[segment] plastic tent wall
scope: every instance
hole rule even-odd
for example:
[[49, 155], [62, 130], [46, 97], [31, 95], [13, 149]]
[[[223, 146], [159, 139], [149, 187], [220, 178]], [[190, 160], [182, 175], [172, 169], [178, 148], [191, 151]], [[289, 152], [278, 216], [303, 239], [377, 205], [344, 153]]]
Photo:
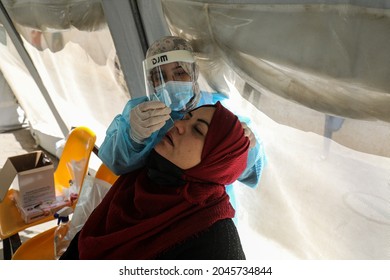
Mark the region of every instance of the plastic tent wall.
[[389, 1], [277, 1], [180, 1], [176, 0], [108, 1], [17, 1], [1, 0], [2, 10], [0, 20], [7, 31], [6, 42], [0, 44], [0, 70], [26, 113], [37, 143], [49, 151], [55, 151], [54, 143], [72, 126], [85, 125], [97, 132], [99, 144], [104, 138], [105, 130], [115, 115], [120, 113], [127, 100], [144, 94], [141, 61], [149, 44], [163, 35], [175, 34], [192, 41], [201, 69], [201, 85], [204, 89], [221, 92], [229, 96], [235, 112], [249, 117], [265, 148], [268, 161], [258, 188], [253, 190], [237, 184], [239, 229], [247, 257], [253, 259], [390, 259], [390, 253], [390, 79], [390, 51], [390, 36]]
[[[264, 250], [276, 257], [295, 257], [307, 259], [376, 259], [389, 259], [389, 163], [390, 71], [390, 55], [386, 47], [390, 42], [389, 1], [271, 1], [189, 1], [165, 0], [162, 6], [171, 31], [192, 41], [196, 47], [204, 76], [213, 88], [231, 95], [242, 112], [251, 115], [263, 140], [269, 161], [258, 189], [253, 192], [241, 186], [241, 206], [246, 210], [239, 213], [251, 232], [261, 233], [246, 244], [254, 254]], [[196, 20], [189, 18], [188, 14], [196, 15]]]
[[18, 129], [26, 125], [24, 112], [18, 104], [16, 99], [12, 91], [1, 72], [0, 73], [0, 129], [0, 133], [7, 131]]
[[[20, 106], [19, 106], [11, 88], [9, 86], [2, 73], [0, 71], [0, 133], [2, 132], [20, 128], [25, 125], [25, 118], [24, 113]], [[1, 44], [5, 44], [6, 40], [6, 35], [4, 27], [0, 27], [0, 40]]]

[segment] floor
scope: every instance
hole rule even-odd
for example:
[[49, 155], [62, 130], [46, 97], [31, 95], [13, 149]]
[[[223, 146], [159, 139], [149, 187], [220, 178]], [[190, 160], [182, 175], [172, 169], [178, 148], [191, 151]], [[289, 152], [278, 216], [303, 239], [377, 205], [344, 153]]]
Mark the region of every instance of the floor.
[[[0, 133], [0, 171], [5, 163], [8, 157], [22, 154], [38, 150], [43, 150], [38, 146], [36, 145], [34, 140], [31, 135], [29, 128], [24, 128], [16, 130]], [[56, 225], [56, 221], [54, 220], [47, 223], [32, 227], [21, 232], [20, 233], [21, 241], [23, 242], [41, 232]], [[58, 161], [56, 157], [46, 152], [53, 162], [55, 167], [57, 165]], [[3, 260], [3, 245], [1, 241], [0, 246], [0, 260]]]

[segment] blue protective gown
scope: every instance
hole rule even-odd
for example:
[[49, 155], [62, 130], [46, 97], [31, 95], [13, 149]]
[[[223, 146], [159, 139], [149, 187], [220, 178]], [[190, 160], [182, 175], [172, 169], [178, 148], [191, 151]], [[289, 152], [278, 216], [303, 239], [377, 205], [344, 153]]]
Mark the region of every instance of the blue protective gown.
[[[130, 136], [130, 111], [139, 104], [148, 100], [147, 96], [129, 100], [121, 114], [116, 116], [108, 128], [106, 133], [106, 137], [99, 150], [99, 157], [115, 174], [119, 175], [127, 173], [139, 168], [145, 165], [146, 159], [153, 147], [163, 138], [166, 133], [173, 125], [172, 121], [168, 120], [161, 130], [155, 132], [141, 144], [134, 142]], [[256, 187], [260, 179], [263, 167], [265, 163], [265, 156], [262, 143], [255, 133], [257, 142], [256, 146], [250, 149], [248, 156], [248, 160], [247, 167], [238, 180], [251, 188]], [[214, 104], [218, 101], [222, 102], [228, 98], [222, 94], [205, 92], [201, 91], [201, 97], [198, 106], [209, 104]], [[236, 205], [232, 185], [228, 185], [226, 189], [232, 205], [236, 210]], [[182, 118], [183, 114], [178, 112], [172, 111], [171, 116], [174, 121]], [[241, 121], [245, 122], [250, 127], [249, 119], [238, 116]]]

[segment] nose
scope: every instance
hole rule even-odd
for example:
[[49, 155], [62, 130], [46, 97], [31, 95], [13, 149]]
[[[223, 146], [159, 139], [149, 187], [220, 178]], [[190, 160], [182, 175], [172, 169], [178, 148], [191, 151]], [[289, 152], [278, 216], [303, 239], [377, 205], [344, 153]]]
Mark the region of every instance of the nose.
[[183, 134], [184, 133], [186, 128], [185, 121], [183, 120], [178, 120], [174, 122], [174, 126], [179, 134]]

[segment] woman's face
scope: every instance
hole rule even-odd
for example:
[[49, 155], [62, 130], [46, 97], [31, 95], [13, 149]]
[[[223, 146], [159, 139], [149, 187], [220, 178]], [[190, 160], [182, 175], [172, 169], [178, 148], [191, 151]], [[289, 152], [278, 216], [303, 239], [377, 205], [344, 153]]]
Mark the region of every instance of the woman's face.
[[204, 144], [208, 129], [214, 113], [215, 109], [214, 107], [201, 107], [201, 108], [188, 112], [183, 119], [175, 122], [173, 127], [155, 147], [156, 152], [182, 169], [186, 170], [195, 166], [201, 162], [201, 157]]

